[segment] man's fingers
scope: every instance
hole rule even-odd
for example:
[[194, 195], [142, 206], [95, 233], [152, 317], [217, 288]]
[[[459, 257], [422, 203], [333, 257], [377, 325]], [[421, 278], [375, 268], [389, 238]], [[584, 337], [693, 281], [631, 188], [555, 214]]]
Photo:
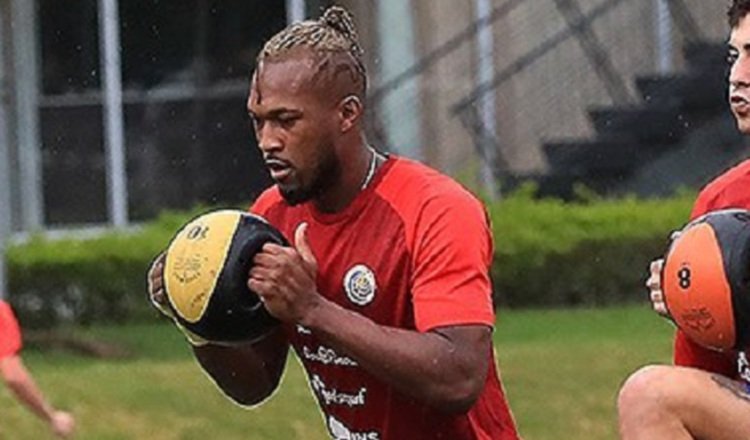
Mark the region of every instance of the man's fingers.
[[162, 252], [154, 259], [147, 275], [148, 289], [148, 293], [149, 299], [153, 306], [166, 316], [170, 318], [175, 318], [170, 308], [169, 303], [164, 286], [163, 274], [164, 268], [164, 264], [166, 257], [166, 253]]
[[665, 317], [669, 317], [669, 313], [665, 302], [661, 284], [662, 273], [664, 265], [664, 260], [662, 257], [651, 262], [649, 266], [649, 276], [645, 284], [649, 291], [649, 297], [653, 310], [660, 315]]
[[646, 287], [652, 290], [657, 290], [661, 288], [661, 276], [663, 267], [664, 259], [658, 259], [651, 262], [649, 267], [650, 271], [650, 275], [646, 282]]
[[660, 276], [663, 269], [664, 261], [663, 257], [659, 259], [653, 260], [650, 264], [650, 271], [652, 275], [658, 275]]
[[277, 255], [281, 254], [285, 252], [285, 248], [275, 243], [269, 242], [268, 242], [263, 245], [261, 252], [270, 255]]
[[650, 293], [650, 299], [652, 303], [663, 303], [664, 301], [663, 292], [660, 290], [652, 290]]
[[167, 301], [166, 294], [164, 290], [165, 289], [157, 289], [159, 290], [154, 290], [152, 294], [152, 299], [157, 302], [161, 304], [166, 304], [168, 300]]
[[268, 268], [257, 266], [255, 266], [250, 269], [249, 278], [261, 281], [271, 281], [277, 278], [276, 273], [274, 270]]
[[666, 307], [666, 304], [662, 302], [658, 303], [653, 303], [653, 310], [659, 314], [663, 316], [667, 316], [670, 314], [669, 313]]
[[261, 297], [261, 301], [265, 299], [264, 297], [270, 293], [272, 289], [272, 284], [268, 281], [264, 279], [260, 278], [250, 278], [247, 283], [249, 289], [257, 294]]
[[253, 267], [264, 267], [269, 268], [278, 267], [280, 264], [280, 262], [277, 254], [272, 254], [264, 252], [259, 252], [254, 256], [253, 261]]
[[153, 290], [155, 291], [163, 288], [163, 277], [159, 276], [161, 277], [155, 277], [151, 279], [151, 285]]
[[157, 290], [162, 289], [163, 285], [163, 279], [164, 263], [166, 255], [163, 251], [155, 258], [150, 267], [147, 276], [149, 294], [153, 294]]
[[163, 270], [166, 257], [166, 253], [162, 252], [156, 257], [152, 263], [149, 271], [149, 275], [154, 274], [160, 274]]
[[647, 279], [646, 283], [646, 287], [650, 290], [659, 290], [661, 287], [661, 280], [659, 276], [656, 276], [652, 275]]

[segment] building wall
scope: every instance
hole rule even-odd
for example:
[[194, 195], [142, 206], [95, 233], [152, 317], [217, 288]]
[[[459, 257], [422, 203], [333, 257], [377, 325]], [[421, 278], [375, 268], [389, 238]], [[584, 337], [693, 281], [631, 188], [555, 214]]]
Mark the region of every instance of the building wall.
[[[246, 93], [247, 71], [262, 40], [283, 26], [283, 14], [264, 0], [234, 0], [221, 3], [221, 9], [202, 11], [211, 36], [205, 42], [192, 33], [181, 52], [169, 44], [191, 27], [195, 1], [163, 4], [141, 0], [145, 4], [162, 12], [147, 17], [152, 25], [145, 26], [130, 1], [122, 10], [126, 95], [126, 127], [131, 214], [134, 219], [148, 218], [163, 208], [179, 208], [198, 203], [242, 203], [266, 184], [242, 110]], [[616, 103], [576, 38], [558, 36], [568, 27], [557, 6], [562, 0], [493, 0], [494, 8], [509, 8], [509, 12], [492, 23], [495, 73], [501, 74], [547, 43], [552, 47], [490, 91], [496, 102], [497, 145], [512, 172], [545, 171], [546, 163], [540, 147], [547, 140], [584, 137], [593, 133], [587, 109]], [[476, 86], [478, 52], [473, 27], [475, 23], [474, 0], [335, 0], [355, 13], [370, 74], [372, 99], [368, 104], [368, 132], [375, 145], [398, 151], [405, 145], [387, 145], [388, 128], [378, 116], [384, 58], [379, 31], [395, 23], [378, 24], [381, 2], [409, 2], [416, 59], [403, 62], [403, 72], [420, 61], [416, 98], [393, 110], [395, 122], [417, 123], [421, 130], [414, 151], [427, 162], [473, 186], [478, 181], [479, 159], [472, 134], [455, 112], [455, 105], [471, 95]], [[68, 224], [104, 220], [104, 163], [100, 132], [98, 63], [93, 0], [60, 10], [56, 0], [37, 0], [40, 47], [40, 134], [47, 223]], [[634, 102], [640, 99], [633, 86], [636, 75], [656, 73], [654, 0], [622, 0], [590, 26]], [[706, 38], [719, 42], [726, 38], [725, 9], [705, 0], [683, 0]], [[72, 182], [70, 175], [98, 179], [79, 186], [97, 200], [86, 202], [90, 209], [72, 209], [58, 193], [75, 194], [61, 182]], [[226, 182], [195, 176], [205, 160], [216, 170], [211, 155], [221, 151]], [[21, 212], [19, 150], [11, 150], [13, 212]], [[681, 48], [687, 37], [676, 26], [672, 33], [675, 70], [685, 67]], [[5, 99], [13, 99], [12, 70], [6, 43]], [[578, 4], [584, 14], [612, 0], [566, 0]], [[7, 14], [11, 0], [0, 0], [0, 13]], [[201, 68], [210, 67], [207, 77], [194, 78]], [[12, 121], [10, 144], [14, 146], [17, 128]], [[179, 9], [181, 16], [157, 8], [166, 6]], [[9, 121], [18, 118], [12, 101]], [[137, 33], [133, 27], [139, 23], [147, 30]], [[129, 10], [141, 21], [129, 19]], [[183, 153], [190, 161], [176, 160]], [[180, 60], [169, 61], [185, 51]], [[152, 97], [166, 96], [157, 103]]]
[[[493, 7], [499, 8], [514, 4], [509, 13], [492, 23], [496, 73], [509, 69], [530, 53], [549, 43], [553, 47], [495, 88], [497, 136], [501, 152], [512, 171], [521, 173], [545, 170], [546, 164], [541, 148], [544, 141], [588, 137], [593, 131], [587, 112], [590, 108], [639, 102], [641, 98], [635, 88], [635, 77], [658, 72], [657, 60], [655, 0], [617, 1], [590, 24], [590, 30], [611, 64], [613, 73], [624, 85], [627, 92], [625, 98], [611, 94], [577, 37], [573, 35], [559, 36], [570, 29], [555, 0], [532, 1], [494, 0]], [[476, 84], [477, 49], [473, 36], [455, 45], [454, 49], [426, 67], [418, 76], [420, 84], [420, 114], [406, 110], [402, 118], [420, 118], [423, 129], [423, 157], [428, 163], [454, 175], [461, 176], [477, 169], [477, 155], [469, 132], [452, 111], [453, 106], [471, 93]], [[423, 58], [469, 28], [474, 22], [473, 2], [448, 0], [410, 0], [414, 13], [418, 57]], [[683, 0], [704, 36], [719, 43], [726, 35], [725, 8], [700, 0]], [[376, 44], [372, 32], [377, 15], [372, 0], [351, 0], [343, 3], [352, 8], [361, 27], [365, 48], [369, 48], [373, 90], [380, 84], [377, 71]], [[672, 23], [673, 67], [677, 72], [684, 67], [683, 49], [686, 38], [680, 27]], [[575, 0], [583, 15], [590, 14], [612, 0]]]

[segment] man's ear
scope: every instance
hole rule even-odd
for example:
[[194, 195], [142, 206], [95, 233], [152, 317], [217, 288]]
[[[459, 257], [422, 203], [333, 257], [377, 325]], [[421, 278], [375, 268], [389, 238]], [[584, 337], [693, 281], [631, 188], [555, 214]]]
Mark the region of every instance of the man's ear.
[[349, 95], [342, 99], [339, 105], [340, 125], [342, 133], [348, 132], [350, 130], [355, 127], [362, 115], [363, 111], [363, 104], [360, 98], [355, 95]]

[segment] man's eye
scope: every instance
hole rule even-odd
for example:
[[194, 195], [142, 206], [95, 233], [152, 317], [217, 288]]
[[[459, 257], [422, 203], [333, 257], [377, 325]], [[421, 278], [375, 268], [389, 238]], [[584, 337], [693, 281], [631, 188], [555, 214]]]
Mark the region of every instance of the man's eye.
[[727, 55], [726, 59], [728, 64], [733, 65], [737, 60], [739, 55], [735, 52], [729, 52]]
[[278, 122], [282, 127], [287, 128], [291, 128], [297, 120], [297, 118], [292, 117], [288, 117], [286, 118], [279, 118]]

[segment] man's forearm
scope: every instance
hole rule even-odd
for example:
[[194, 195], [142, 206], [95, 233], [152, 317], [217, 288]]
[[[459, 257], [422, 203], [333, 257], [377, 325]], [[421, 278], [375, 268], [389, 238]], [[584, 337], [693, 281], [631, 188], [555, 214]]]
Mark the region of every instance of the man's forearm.
[[2, 367], [3, 377], [9, 388], [18, 399], [21, 402], [35, 414], [42, 419], [48, 422], [51, 420], [54, 410], [45, 399], [40, 390], [18, 356], [12, 356], [1, 361], [3, 363]]
[[473, 404], [485, 380], [491, 344], [491, 330], [488, 326], [477, 325], [447, 328], [425, 333], [379, 325], [364, 316], [327, 301], [312, 316], [310, 322], [305, 323], [318, 337], [352, 357], [367, 371], [402, 392], [446, 411], [465, 411]]

